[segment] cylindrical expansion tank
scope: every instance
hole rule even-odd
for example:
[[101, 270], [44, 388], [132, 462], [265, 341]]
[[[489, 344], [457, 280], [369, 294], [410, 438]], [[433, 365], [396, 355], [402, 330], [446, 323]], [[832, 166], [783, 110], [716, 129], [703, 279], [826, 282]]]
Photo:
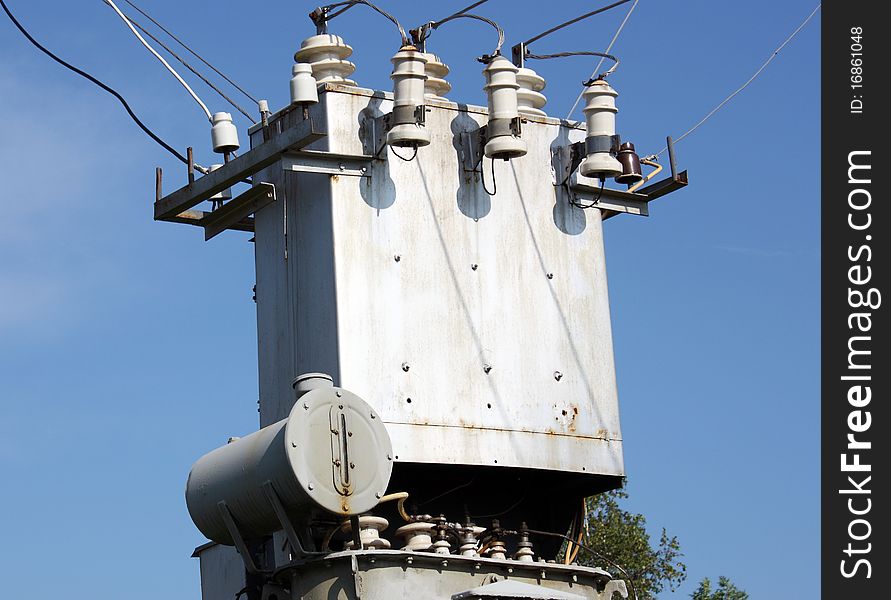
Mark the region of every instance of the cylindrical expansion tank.
[[[327, 385], [313, 386], [299, 397], [287, 418], [208, 453], [193, 465], [186, 487], [186, 500], [191, 517], [201, 532], [215, 542], [232, 545], [233, 540], [221, 512], [228, 508], [243, 538], [249, 539], [269, 534], [282, 528], [264, 487], [267, 482], [271, 483], [290, 517], [294, 522], [303, 522], [314, 512], [322, 511], [346, 517], [372, 510], [386, 490], [392, 470], [392, 451], [389, 436], [377, 413], [362, 399], [348, 391], [333, 387], [328, 379]], [[298, 378], [298, 392], [307, 387]]]

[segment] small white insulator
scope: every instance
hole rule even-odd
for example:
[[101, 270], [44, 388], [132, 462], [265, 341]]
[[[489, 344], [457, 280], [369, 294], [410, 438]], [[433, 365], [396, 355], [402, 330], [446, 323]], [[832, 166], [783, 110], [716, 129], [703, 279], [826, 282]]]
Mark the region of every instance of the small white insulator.
[[240, 147], [238, 139], [238, 134], [237, 129], [233, 123], [232, 117], [230, 113], [222, 112], [218, 112], [213, 115], [211, 133], [213, 151], [219, 153], [226, 153], [234, 151]]
[[318, 103], [318, 93], [316, 80], [313, 76], [313, 71], [312, 66], [308, 63], [295, 63], [292, 68], [292, 77], [290, 81], [290, 95], [292, 104], [300, 104], [305, 105]]
[[[230, 187], [220, 192], [209, 198], [210, 201], [226, 201], [231, 200], [232, 196], [232, 191]], [[209, 172], [212, 172], [222, 167], [222, 164], [214, 164], [209, 167]], [[240, 438], [235, 438], [229, 438], [229, 443]]]
[[336, 83], [353, 86], [356, 82], [347, 78], [356, 70], [356, 65], [346, 59], [352, 54], [352, 49], [341, 37], [330, 34], [320, 34], [308, 38], [301, 43], [301, 48], [295, 53], [294, 58], [297, 63], [310, 63], [313, 75], [318, 83]]
[[616, 114], [618, 110], [615, 103], [615, 98], [619, 95], [604, 79], [594, 81], [583, 93], [586, 103], [583, 109], [586, 119], [587, 132], [586, 137], [586, 157], [579, 167], [579, 173], [583, 176], [604, 179], [618, 175], [623, 172], [622, 165], [610, 152], [612, 136], [616, 134]]
[[433, 544], [432, 535], [434, 524], [425, 522], [413, 522], [399, 528], [395, 531], [395, 535], [404, 539], [403, 551], [428, 551]]
[[439, 100], [444, 100], [447, 93], [451, 90], [451, 85], [444, 79], [450, 71], [449, 67], [443, 63], [439, 57], [431, 53], [425, 53], [427, 59], [426, 68], [425, 96], [430, 99]]
[[513, 128], [519, 117], [517, 91], [519, 87], [517, 80], [518, 68], [502, 56], [496, 56], [485, 68], [483, 72], [486, 79], [485, 90], [487, 94], [489, 114], [488, 119], [488, 140], [483, 151], [486, 157], [509, 159], [523, 156], [527, 153], [526, 143], [516, 133]]
[[391, 119], [391, 127], [387, 134], [387, 145], [401, 147], [414, 147], [425, 146], [430, 143], [430, 135], [426, 128], [418, 119], [417, 110], [423, 110], [425, 102], [425, 91], [427, 55], [416, 50], [414, 46], [404, 46], [391, 60], [394, 66], [391, 78], [394, 83], [393, 113]]
[[[380, 532], [384, 530], [389, 526], [389, 522], [385, 519], [381, 517], [369, 516], [361, 516], [359, 519], [359, 535], [363, 548], [384, 549], [390, 549], [391, 546], [389, 541], [380, 537]], [[354, 542], [351, 540], [345, 543], [345, 549], [348, 550], [354, 549]], [[348, 534], [352, 534], [352, 529], [351, 524], [347, 523], [344, 530]]]
[[520, 68], [517, 74], [517, 81], [519, 88], [517, 92], [518, 104], [518, 109], [521, 114], [544, 117], [547, 114], [541, 109], [545, 106], [547, 99], [541, 92], [546, 86], [545, 79], [538, 75], [534, 70], [527, 68]]

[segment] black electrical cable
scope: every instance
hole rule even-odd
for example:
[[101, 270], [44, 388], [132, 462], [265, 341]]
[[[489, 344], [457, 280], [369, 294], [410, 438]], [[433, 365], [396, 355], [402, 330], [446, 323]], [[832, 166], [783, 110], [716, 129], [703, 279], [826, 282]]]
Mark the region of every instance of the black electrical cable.
[[18, 30], [36, 47], [42, 52], [61, 65], [87, 79], [117, 98], [133, 121], [151, 138], [183, 163], [188, 164], [190, 161], [154, 133], [140, 120], [120, 93], [91, 75], [63, 60], [42, 45], [34, 38], [29, 33], [15, 17], [11, 12], [4, 0], [0, 0], [0, 5]]
[[494, 196], [497, 192], [497, 183], [495, 178], [495, 174], [494, 165], [495, 159], [490, 159], [493, 189], [490, 193], [486, 185], [484, 174], [484, 170], [482, 164], [483, 160], [481, 157], [480, 164], [480, 172], [481, 183], [483, 188], [485, 192], [491, 196]]
[[607, 557], [594, 550], [588, 546], [570, 538], [569, 536], [557, 533], [531, 529], [526, 530], [529, 534], [549, 536], [563, 539], [567, 541], [571, 544], [577, 545], [597, 558], [607, 563], [620, 571], [628, 582], [631, 589], [631, 594], [634, 600], [637, 600], [636, 591], [634, 587], [633, 580], [625, 569]]
[[524, 45], [528, 45], [563, 28], [590, 17], [601, 13], [631, 1], [632, 0], [620, 0], [609, 5], [587, 13], [558, 25], [521, 43]]
[[[354, 6], [361, 4], [367, 6], [380, 14], [395, 24], [399, 31], [402, 38], [402, 46], [409, 45], [410, 40], [400, 22], [391, 14], [375, 5], [371, 2], [367, 0], [348, 0], [348, 1], [331, 4], [322, 8], [322, 20], [326, 22], [342, 14]], [[342, 6], [344, 7], [332, 14], [328, 14], [328, 10]]]
[[612, 60], [614, 63], [612, 67], [603, 73], [588, 81], [583, 85], [588, 86], [596, 79], [603, 79], [610, 75], [615, 71], [619, 64], [619, 59], [614, 55], [602, 52], [589, 51], [562, 52], [550, 54], [535, 54], [527, 51], [524, 57], [530, 59], [549, 59], [570, 57], [577, 56], [596, 56], [607, 59]]
[[408, 158], [402, 157], [397, 151], [396, 153], [395, 147], [391, 146], [391, 150], [396, 157], [403, 161], [407, 162], [411, 162], [417, 157], [418, 151], [418, 147], [417, 145], [413, 147], [413, 151], [412, 155]]
[[417, 43], [423, 44], [430, 36], [432, 31], [437, 29], [444, 24], [458, 18], [467, 18], [481, 21], [490, 25], [496, 30], [498, 37], [497, 45], [492, 53], [479, 58], [480, 62], [488, 63], [494, 57], [500, 55], [504, 40], [504, 30], [494, 21], [486, 17], [461, 11], [453, 14], [439, 21], [431, 21], [411, 31]]
[[258, 101], [240, 86], [201, 56], [184, 42], [166, 28], [145, 11], [130, 0], [124, 1], [136, 10], [161, 30], [194, 56], [253, 102], [258, 105]]

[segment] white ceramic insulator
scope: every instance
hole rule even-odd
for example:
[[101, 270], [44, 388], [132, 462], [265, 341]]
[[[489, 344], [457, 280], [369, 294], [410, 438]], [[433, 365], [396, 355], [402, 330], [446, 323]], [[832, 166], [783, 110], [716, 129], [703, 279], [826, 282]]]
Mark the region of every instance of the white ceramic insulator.
[[291, 103], [305, 105], [318, 103], [318, 98], [317, 82], [313, 75], [312, 65], [308, 63], [295, 63], [292, 68], [292, 77], [290, 81], [290, 89]]
[[534, 562], [534, 553], [532, 549], [527, 547], [523, 547], [518, 550], [514, 555], [513, 559], [522, 562]]
[[434, 527], [433, 523], [415, 522], [403, 526], [395, 531], [395, 535], [404, 539], [403, 551], [426, 551], [430, 549], [433, 543], [432, 536], [432, 531]]
[[[361, 516], [359, 519], [359, 535], [363, 548], [384, 549], [389, 549], [391, 546], [389, 541], [380, 537], [380, 532], [384, 530], [389, 526], [389, 522], [385, 519], [381, 517], [369, 516]], [[354, 542], [351, 540], [345, 543], [345, 549], [349, 550], [354, 548]], [[351, 533], [351, 526], [347, 525], [345, 528], [346, 533]]]
[[517, 92], [518, 108], [520, 114], [546, 117], [546, 113], [542, 109], [545, 105], [548, 99], [541, 92], [546, 86], [545, 79], [538, 75], [534, 70], [527, 68], [520, 68], [517, 73], [517, 81], [519, 88]]
[[518, 108], [517, 91], [519, 87], [517, 80], [518, 68], [507, 59], [502, 56], [497, 56], [484, 68], [484, 74], [487, 82], [484, 88], [487, 94], [489, 114], [489, 119], [515, 119], [518, 115]]
[[331, 34], [320, 34], [308, 38], [301, 43], [301, 48], [294, 54], [295, 61], [299, 63], [309, 63], [312, 67], [312, 73], [318, 83], [337, 83], [345, 85], [356, 85], [356, 82], [348, 78], [356, 70], [356, 65], [346, 59], [352, 54], [352, 49], [341, 37]]
[[506, 559], [506, 548], [503, 542], [495, 541], [486, 552], [486, 558], [501, 559]]
[[489, 114], [489, 138], [484, 148], [485, 157], [508, 159], [524, 156], [527, 152], [526, 143], [518, 136], [501, 132], [494, 133], [495, 129], [492, 125], [493, 121], [497, 120], [505, 122], [513, 120], [519, 116], [517, 92], [519, 88], [517, 81], [518, 68], [502, 56], [496, 56], [485, 68], [483, 72], [487, 82], [484, 88], [487, 94]]
[[438, 540], [432, 544], [432, 548], [433, 552], [437, 554], [451, 554], [451, 547], [450, 543], [446, 540]]
[[451, 85], [444, 79], [450, 71], [449, 67], [441, 61], [439, 57], [430, 53], [426, 53], [425, 56], [427, 58], [426, 69], [427, 78], [425, 82], [425, 97], [437, 100], [444, 100], [447, 93], [451, 90]]
[[[224, 201], [231, 200], [232, 196], [232, 191], [230, 187], [220, 192], [209, 198], [209, 200], [214, 201]], [[212, 172], [222, 167], [222, 164], [214, 164], [209, 167], [209, 171]], [[234, 440], [230, 437], [230, 443]], [[236, 440], [240, 438], [234, 438]]]
[[[583, 111], [586, 118], [587, 136], [613, 136], [616, 132], [616, 115], [618, 111], [615, 101], [618, 94], [605, 80], [597, 80], [585, 90], [583, 96], [586, 102]], [[598, 175], [614, 176], [622, 173], [621, 163], [608, 152], [589, 153], [580, 166], [580, 172], [583, 176], [590, 177]]]
[[391, 60], [394, 66], [391, 78], [394, 83], [394, 106], [418, 106], [424, 104], [425, 92], [427, 54], [416, 51], [413, 47], [405, 46]]
[[[425, 93], [427, 54], [418, 51], [412, 46], [404, 46], [391, 60], [394, 66], [391, 78], [394, 83], [394, 96], [393, 103], [394, 111], [398, 108], [407, 108], [413, 110], [419, 106], [423, 106], [425, 102]], [[424, 126], [416, 123], [397, 123], [391, 128], [387, 135], [387, 144], [394, 146], [427, 146], [430, 142], [430, 135]]]
[[213, 115], [211, 133], [213, 151], [219, 153], [225, 153], [234, 151], [239, 148], [238, 134], [237, 129], [233, 123], [231, 114], [224, 112], [218, 112]]

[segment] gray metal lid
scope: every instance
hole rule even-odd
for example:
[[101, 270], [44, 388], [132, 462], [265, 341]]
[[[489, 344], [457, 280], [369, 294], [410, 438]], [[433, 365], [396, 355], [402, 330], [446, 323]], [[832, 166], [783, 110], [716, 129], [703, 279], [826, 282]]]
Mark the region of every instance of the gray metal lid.
[[386, 428], [377, 414], [365, 401], [349, 391], [332, 387], [322, 387], [308, 391], [299, 398], [292, 409], [285, 430], [285, 441], [288, 460], [303, 491], [320, 507], [335, 514], [350, 516], [369, 511], [377, 505], [388, 486], [393, 464], [391, 442]]

